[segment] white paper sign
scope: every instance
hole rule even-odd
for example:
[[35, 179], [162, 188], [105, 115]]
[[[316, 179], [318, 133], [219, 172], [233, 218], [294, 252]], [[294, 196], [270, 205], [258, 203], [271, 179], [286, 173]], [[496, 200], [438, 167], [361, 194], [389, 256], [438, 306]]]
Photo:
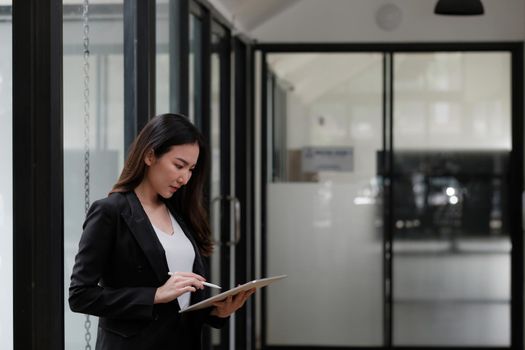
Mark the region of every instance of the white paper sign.
[[344, 147], [302, 147], [301, 164], [302, 172], [334, 171], [348, 172], [353, 170], [353, 147]]

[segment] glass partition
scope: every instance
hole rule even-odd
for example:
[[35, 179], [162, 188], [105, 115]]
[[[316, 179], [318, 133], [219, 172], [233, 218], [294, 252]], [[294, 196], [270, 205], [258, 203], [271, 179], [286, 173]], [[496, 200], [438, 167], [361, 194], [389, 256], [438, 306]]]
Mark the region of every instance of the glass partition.
[[155, 32], [156, 38], [156, 91], [156, 115], [171, 112], [177, 112], [170, 110], [170, 59], [169, 55], [170, 35], [169, 0], [156, 0], [156, 28]]
[[[221, 39], [214, 32], [211, 37], [212, 54], [211, 55], [211, 117], [210, 124], [211, 128], [210, 143], [211, 154], [210, 197], [212, 202], [211, 209], [211, 222], [212, 232], [215, 242], [220, 242], [221, 238], [220, 234], [221, 230], [221, 211], [222, 207], [221, 194], [221, 151], [220, 128], [221, 114], [220, 85], [221, 79], [220, 72], [221, 56], [217, 49]], [[211, 275], [213, 283], [221, 285], [220, 265], [221, 247], [220, 243], [214, 246], [214, 253], [211, 257], [211, 263], [212, 271]]]
[[266, 318], [267, 344], [278, 346], [314, 346], [318, 347], [379, 346], [383, 344], [383, 286], [382, 253], [383, 237], [377, 218], [381, 216], [381, 197], [378, 192], [376, 155], [382, 148], [382, 54], [370, 53], [304, 53], [268, 54], [268, 61], [272, 76], [268, 77], [268, 112], [272, 143], [269, 160], [270, 167], [267, 188], [267, 236], [266, 275], [288, 274], [288, 279], [267, 289]]
[[509, 160], [511, 148], [511, 54], [506, 52], [394, 54], [394, 103], [393, 228], [393, 339], [395, 345], [422, 346], [510, 346], [510, 316], [511, 244], [509, 232]]
[[[388, 53], [369, 54], [365, 53], [305, 53], [267, 54], [266, 98], [268, 139], [265, 262], [267, 275], [289, 274], [287, 281], [266, 290], [266, 344], [273, 346], [363, 346], [392, 346], [435, 347], [510, 347], [511, 309], [510, 162], [512, 148], [511, 111], [511, 53], [494, 51], [473, 52]], [[390, 126], [392, 124], [392, 170], [387, 175], [383, 169]], [[392, 88], [383, 93], [383, 82], [388, 83], [390, 75], [389, 57], [393, 57]], [[389, 254], [390, 243], [384, 240], [383, 232], [392, 232], [392, 258]], [[388, 181], [391, 195], [383, 197], [383, 180]], [[392, 223], [383, 220], [390, 217], [386, 208], [392, 208]], [[388, 119], [392, 105], [392, 120]]]
[[0, 315], [0, 343], [3, 349], [9, 350], [13, 348], [13, 231], [13, 195], [12, 191], [13, 183], [13, 163], [12, 154], [13, 150], [12, 139], [12, 12], [11, 1], [6, 1], [0, 8], [0, 126], [0, 158], [3, 164], [0, 174], [0, 281], [0, 304], [3, 305]]
[[194, 14], [190, 14], [190, 41], [189, 64], [189, 119], [193, 122], [200, 128], [200, 123], [202, 119], [202, 112], [201, 81], [202, 81], [201, 76], [202, 69], [201, 65], [202, 59], [202, 20]]
[[[211, 130], [210, 139], [211, 160], [210, 185], [210, 197], [211, 201], [210, 214], [210, 220], [213, 239], [215, 243], [213, 255], [210, 258], [210, 272], [211, 282], [224, 287], [221, 283], [221, 268], [220, 264], [222, 248], [220, 243], [221, 239], [221, 224], [222, 210], [221, 187], [221, 171], [220, 116], [221, 109], [220, 102], [220, 56], [216, 49], [220, 41], [219, 36], [213, 33], [211, 37], [211, 103], [210, 126]], [[220, 344], [220, 330], [212, 329], [212, 342], [215, 347]]]
[[[84, 202], [84, 153], [85, 131], [88, 130], [90, 157], [89, 165], [90, 183], [90, 202], [106, 196], [117, 179], [124, 160], [124, 89], [123, 30], [123, 1], [115, 2], [110, 5], [105, 1], [90, 1], [89, 34], [89, 70], [86, 78], [83, 43], [84, 28], [82, 16], [82, 5], [64, 5], [64, 21], [63, 25], [64, 45], [63, 71], [64, 109], [64, 256], [65, 320], [65, 349], [85, 348], [87, 338], [91, 338], [91, 346], [94, 347], [98, 320], [94, 317], [90, 317], [91, 326], [86, 331], [86, 316], [71, 312], [67, 301], [70, 278], [85, 215]], [[88, 106], [89, 122], [87, 129], [84, 124], [85, 106]], [[86, 105], [85, 96], [89, 98]]]

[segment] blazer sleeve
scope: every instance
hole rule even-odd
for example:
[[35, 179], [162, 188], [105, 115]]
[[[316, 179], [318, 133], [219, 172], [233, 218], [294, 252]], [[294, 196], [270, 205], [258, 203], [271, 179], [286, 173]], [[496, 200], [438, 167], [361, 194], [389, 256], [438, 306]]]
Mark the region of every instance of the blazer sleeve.
[[89, 314], [102, 317], [122, 319], [153, 319], [153, 305], [156, 288], [152, 287], [136, 287], [114, 288], [104, 287], [99, 284], [115, 247], [115, 240], [116, 232], [119, 228], [119, 219], [120, 215], [117, 207], [107, 199], [94, 202], [90, 208], [83, 226], [83, 230], [71, 277], [69, 292], [69, 304], [72, 311]]

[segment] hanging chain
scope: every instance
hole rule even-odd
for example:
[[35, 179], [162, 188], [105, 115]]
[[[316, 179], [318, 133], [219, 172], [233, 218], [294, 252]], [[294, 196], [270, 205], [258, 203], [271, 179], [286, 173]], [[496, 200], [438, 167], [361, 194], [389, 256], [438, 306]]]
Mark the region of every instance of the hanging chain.
[[[89, 0], [84, 0], [82, 16], [83, 20], [83, 58], [84, 88], [83, 92], [84, 102], [84, 191], [85, 214], [89, 210], [90, 202], [90, 151], [89, 147], [90, 141], [89, 137], [90, 131], [89, 127], [90, 121], [90, 91], [89, 87], [90, 79], [90, 71], [89, 58], [90, 54], [89, 47], [89, 22], [88, 20]], [[91, 328], [91, 323], [90, 316], [86, 314], [86, 318], [84, 323], [85, 333], [85, 350], [91, 350], [91, 344], [90, 346], [91, 336], [90, 330]]]
[[83, 49], [84, 47], [83, 56], [84, 62], [83, 66], [84, 78], [84, 138], [84, 169], [85, 181], [84, 185], [85, 191], [85, 212], [87, 213], [90, 203], [90, 189], [89, 185], [90, 175], [90, 152], [89, 147], [90, 141], [89, 136], [90, 132], [89, 128], [90, 124], [90, 89], [89, 85], [90, 81], [89, 48], [89, 33], [88, 10], [89, 2], [88, 0], [84, 0], [83, 11], [83, 20], [84, 18], [83, 29], [84, 36], [83, 39]]

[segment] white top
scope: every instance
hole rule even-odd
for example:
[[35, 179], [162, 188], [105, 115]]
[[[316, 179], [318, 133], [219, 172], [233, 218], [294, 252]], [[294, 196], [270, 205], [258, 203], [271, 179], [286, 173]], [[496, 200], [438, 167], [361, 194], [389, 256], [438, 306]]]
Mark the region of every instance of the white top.
[[[173, 235], [162, 231], [153, 225], [153, 227], [164, 249], [168, 266], [170, 272], [191, 272], [193, 268], [195, 256], [195, 252], [192, 244], [178, 223], [174, 218], [170, 212], [169, 214], [173, 231]], [[181, 310], [187, 308], [190, 302], [190, 292], [187, 292], [177, 298], [180, 306]]]

